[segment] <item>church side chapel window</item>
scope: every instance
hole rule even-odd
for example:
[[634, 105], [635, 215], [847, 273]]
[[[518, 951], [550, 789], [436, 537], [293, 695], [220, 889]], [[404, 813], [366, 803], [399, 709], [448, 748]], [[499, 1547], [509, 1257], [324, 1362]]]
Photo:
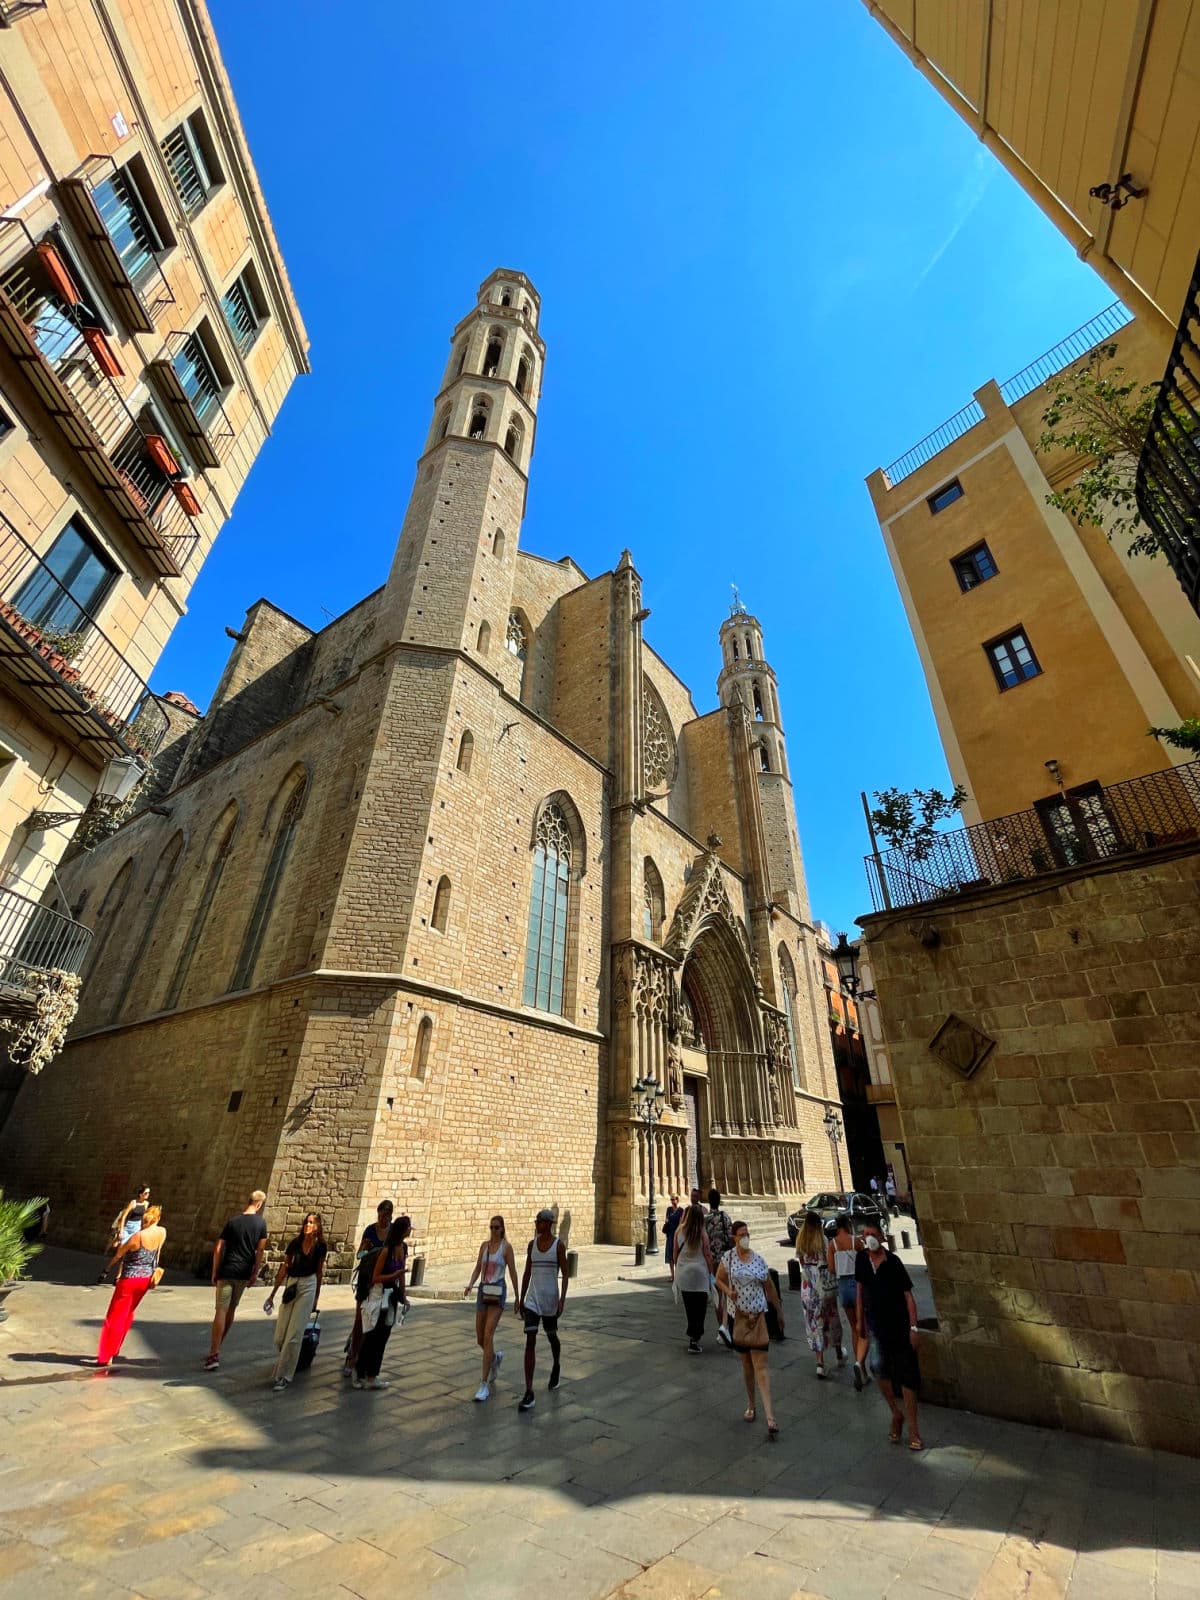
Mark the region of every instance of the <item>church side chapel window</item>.
[[509, 614], [505, 644], [508, 651], [519, 660], [525, 661], [527, 653], [527, 636], [520, 614], [514, 611]]
[[552, 803], [544, 808], [537, 825], [524, 977], [523, 1004], [547, 1012], [563, 1015], [570, 867], [572, 841], [566, 817], [560, 807]]
[[307, 780], [302, 780], [295, 785], [280, 818], [267, 867], [259, 891], [230, 988], [233, 992], [249, 986], [293, 841], [307, 789]]
[[674, 740], [657, 695], [645, 682], [643, 688], [643, 757], [646, 783], [654, 788], [670, 781], [675, 761]]
[[644, 889], [643, 934], [648, 941], [657, 942], [661, 940], [663, 924], [665, 919], [665, 902], [662, 881], [654, 862], [648, 856], [644, 863]]

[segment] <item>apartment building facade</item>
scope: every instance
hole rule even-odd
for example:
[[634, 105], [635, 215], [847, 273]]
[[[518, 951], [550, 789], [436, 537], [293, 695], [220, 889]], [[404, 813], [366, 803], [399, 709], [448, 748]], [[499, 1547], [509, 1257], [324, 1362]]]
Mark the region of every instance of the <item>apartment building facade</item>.
[[154, 667], [294, 379], [308, 370], [307, 339], [265, 205], [203, 0], [48, 0], [0, 7], [0, 705], [0, 1016], [20, 1021], [46, 1002], [48, 974], [87, 978], [89, 919], [52, 902], [52, 874], [82, 815], [109, 812], [136, 786], [168, 729], [168, 709], [147, 687]]

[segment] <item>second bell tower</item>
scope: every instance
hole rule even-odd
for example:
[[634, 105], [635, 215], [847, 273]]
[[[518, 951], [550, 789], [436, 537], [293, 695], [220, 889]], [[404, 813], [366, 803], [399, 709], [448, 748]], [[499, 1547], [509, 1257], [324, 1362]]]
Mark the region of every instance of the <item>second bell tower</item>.
[[524, 512], [545, 350], [537, 329], [541, 301], [525, 274], [498, 268], [481, 284], [475, 307], [454, 329], [449, 360], [434, 404], [433, 418], [388, 580], [388, 609], [394, 637], [403, 642], [461, 649], [486, 662], [504, 648], [520, 527]]

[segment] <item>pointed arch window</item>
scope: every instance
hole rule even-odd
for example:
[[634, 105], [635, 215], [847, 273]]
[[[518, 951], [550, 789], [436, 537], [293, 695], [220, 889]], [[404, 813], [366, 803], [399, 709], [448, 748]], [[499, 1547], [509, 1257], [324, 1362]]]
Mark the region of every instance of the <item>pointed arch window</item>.
[[523, 397], [527, 395], [529, 387], [531, 368], [531, 364], [528, 356], [523, 354], [518, 363], [516, 379], [516, 387], [519, 394]]
[[504, 448], [506, 453], [514, 462], [519, 464], [519, 457], [522, 440], [522, 431], [518, 423], [514, 421], [509, 426], [506, 434]]
[[218, 826], [218, 833], [205, 881], [172, 976], [163, 1007], [169, 1011], [177, 1006], [190, 968], [230, 853], [236, 829], [237, 812], [235, 807]]
[[760, 686], [757, 680], [753, 684], [753, 699], [754, 715], [757, 720], [764, 720], [763, 704]]
[[128, 894], [133, 872], [134, 863], [131, 856], [121, 867], [106, 892], [100, 906], [96, 923], [96, 937], [92, 946], [89, 962], [83, 978], [84, 984], [92, 985], [100, 972], [103, 959], [117, 921]]
[[644, 860], [643, 934], [648, 941], [661, 942], [665, 913], [665, 900], [662, 879], [652, 859], [648, 857]]
[[472, 405], [472, 410], [468, 428], [468, 438], [483, 440], [486, 434], [488, 421], [488, 408], [486, 400], [481, 396], [477, 396]]
[[502, 530], [497, 530], [493, 539], [493, 554], [497, 560], [503, 560], [506, 548], [506, 536]]
[[473, 760], [474, 742], [473, 734], [467, 729], [461, 736], [457, 759], [457, 769], [466, 775], [470, 774]]
[[249, 987], [291, 849], [307, 790], [306, 776], [295, 783], [280, 816], [268, 862], [245, 936], [230, 988], [234, 991]]
[[444, 934], [447, 930], [451, 895], [451, 883], [448, 876], [443, 875], [439, 880], [435, 892], [431, 920], [431, 926], [433, 930]]
[[492, 330], [489, 336], [485, 351], [483, 366], [483, 375], [487, 377], [493, 377], [497, 375], [498, 369], [503, 353], [503, 339], [497, 330]]
[[411, 1076], [419, 1081], [425, 1080], [428, 1067], [433, 1027], [432, 1018], [423, 1015], [418, 1026], [411, 1068]]
[[161, 853], [146, 888], [143, 898], [149, 901], [149, 910], [132, 960], [129, 966], [129, 980], [113, 1014], [117, 1015], [123, 1007], [127, 1007], [137, 977], [150, 946], [160, 914], [174, 883], [184, 844], [184, 835], [179, 831]]
[[734, 660], [738, 660], [740, 657], [740, 653], [738, 641], [735, 636], [732, 642], [732, 656]]
[[772, 770], [768, 746], [765, 741], [760, 744], [760, 764], [762, 772], [769, 772]]
[[779, 953], [782, 998], [792, 1065], [793, 1086], [798, 1091], [802, 1089], [799, 1065], [799, 1055], [796, 1042], [794, 1020], [796, 981], [794, 968], [786, 948], [781, 945]]
[[646, 784], [655, 788], [670, 784], [673, 779], [676, 761], [676, 745], [669, 719], [659, 696], [648, 678], [643, 677], [642, 710], [642, 725], [643, 763]]
[[563, 1015], [567, 946], [568, 910], [571, 871], [572, 839], [566, 814], [557, 803], [544, 806], [536, 830], [523, 990], [523, 1004], [547, 1012]]
[[505, 645], [507, 650], [519, 660], [524, 661], [527, 655], [528, 643], [526, 630], [520, 613], [514, 610], [509, 615]]
[[485, 620], [480, 623], [477, 638], [477, 644], [478, 652], [483, 656], [488, 656], [490, 649], [491, 629], [489, 623]]

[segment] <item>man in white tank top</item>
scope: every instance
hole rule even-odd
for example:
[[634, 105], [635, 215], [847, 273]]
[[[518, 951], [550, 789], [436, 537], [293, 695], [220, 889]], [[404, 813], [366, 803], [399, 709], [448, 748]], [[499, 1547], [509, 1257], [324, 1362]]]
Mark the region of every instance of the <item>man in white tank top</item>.
[[567, 1260], [564, 1245], [553, 1235], [554, 1211], [544, 1207], [535, 1218], [536, 1236], [528, 1245], [518, 1307], [524, 1318], [526, 1340], [524, 1363], [526, 1391], [517, 1408], [522, 1412], [534, 1408], [533, 1380], [536, 1356], [536, 1343], [539, 1324], [544, 1329], [551, 1349], [553, 1363], [548, 1389], [555, 1390], [559, 1387], [561, 1348], [558, 1332], [558, 1320], [565, 1306], [568, 1284]]

